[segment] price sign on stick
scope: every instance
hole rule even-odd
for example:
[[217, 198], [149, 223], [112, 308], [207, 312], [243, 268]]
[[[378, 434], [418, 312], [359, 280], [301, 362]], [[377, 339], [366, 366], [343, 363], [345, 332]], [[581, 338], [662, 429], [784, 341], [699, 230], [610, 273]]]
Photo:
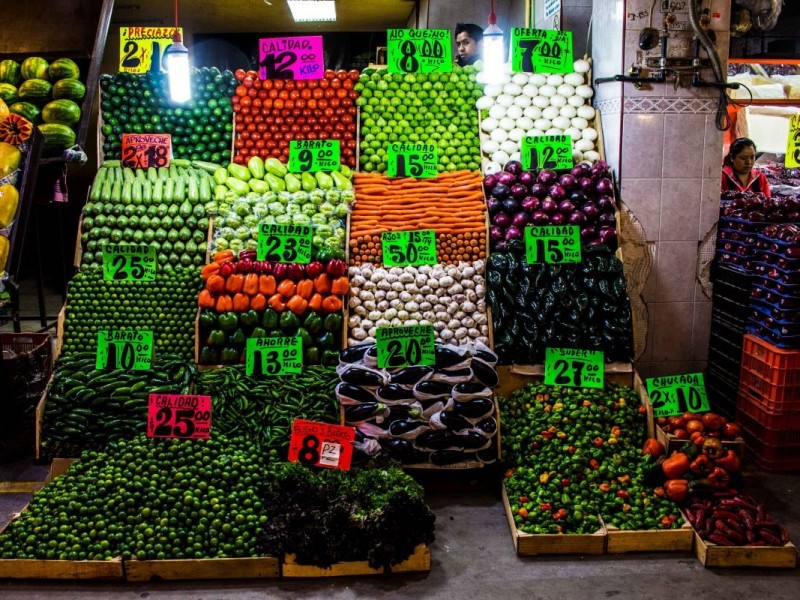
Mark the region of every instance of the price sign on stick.
[[390, 143], [388, 149], [388, 177], [408, 177], [423, 178], [436, 177], [438, 173], [438, 156], [436, 152], [436, 146], [432, 144]]
[[340, 140], [292, 140], [290, 144], [289, 163], [288, 168], [289, 172], [294, 173], [340, 170]]
[[385, 266], [411, 266], [436, 264], [437, 260], [436, 249], [436, 239], [434, 230], [418, 230], [410, 231], [384, 232], [381, 236], [381, 241], [383, 262]]
[[552, 264], [581, 262], [580, 230], [578, 226], [570, 225], [566, 226], [552, 226], [528, 227], [524, 228], [525, 238], [526, 260], [529, 264], [542, 262]]
[[376, 332], [377, 354], [378, 368], [400, 368], [415, 365], [435, 365], [434, 331], [432, 325], [419, 325], [417, 326], [379, 327]]
[[122, 135], [121, 149], [122, 163], [124, 167], [145, 169], [153, 167], [165, 167], [169, 166], [171, 154], [171, 136], [167, 134], [134, 134], [126, 133]]
[[302, 341], [300, 336], [286, 337], [249, 338], [246, 343], [245, 366], [246, 375], [280, 376], [290, 374], [301, 374], [303, 363]]
[[576, 349], [552, 348], [546, 348], [545, 363], [545, 385], [554, 385], [587, 388], [602, 388], [604, 384], [604, 356], [602, 351], [591, 351]]
[[155, 281], [156, 267], [156, 250], [154, 246], [143, 244], [105, 244], [102, 249], [104, 281]]
[[800, 113], [791, 116], [788, 138], [787, 149], [785, 157], [785, 166], [791, 168], [800, 167]]
[[289, 461], [302, 463], [309, 466], [314, 466], [349, 470], [353, 451], [352, 445], [355, 438], [355, 428], [295, 419], [293, 424], [288, 456]]
[[147, 436], [154, 437], [208, 439], [210, 434], [211, 420], [211, 397], [199, 395], [150, 394], [148, 400]]
[[652, 403], [655, 417], [669, 417], [687, 412], [696, 413], [708, 412], [710, 408], [706, 393], [703, 373], [698, 373], [684, 375], [660, 377], [647, 379], [645, 383]]
[[387, 64], [389, 73], [416, 73], [451, 72], [453, 68], [450, 31], [441, 29], [388, 29], [387, 34]]
[[559, 170], [573, 168], [572, 145], [571, 137], [566, 135], [555, 135], [553, 136], [524, 136], [521, 141], [521, 161], [524, 169], [531, 169], [535, 170], [548, 169]]
[[512, 28], [511, 43], [512, 71], [517, 72], [554, 73], [567, 73], [572, 72], [573, 64], [573, 53], [572, 32], [565, 31], [519, 28]]
[[324, 75], [324, 57], [322, 36], [302, 36], [299, 37], [265, 38], [259, 40], [259, 79], [322, 79]]
[[276, 262], [306, 264], [311, 263], [312, 227], [305, 225], [288, 225], [260, 224], [257, 251], [257, 260], [264, 260]]
[[96, 358], [96, 369], [150, 370], [153, 356], [153, 332], [128, 330], [112, 331], [103, 330], [98, 332], [98, 344]]
[[[153, 70], [166, 71], [163, 61], [164, 54], [167, 48], [173, 44], [174, 27], [120, 27], [120, 53], [119, 72], [143, 74]], [[183, 39], [182, 27], [177, 29]]]

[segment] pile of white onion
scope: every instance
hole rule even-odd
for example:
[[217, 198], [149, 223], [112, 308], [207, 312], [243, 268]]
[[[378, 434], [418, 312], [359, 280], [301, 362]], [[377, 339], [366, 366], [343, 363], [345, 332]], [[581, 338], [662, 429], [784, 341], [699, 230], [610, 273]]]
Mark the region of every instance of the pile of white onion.
[[524, 136], [569, 135], [573, 142], [573, 158], [575, 163], [586, 161], [593, 163], [601, 158], [594, 148], [599, 133], [591, 125], [595, 116], [595, 109], [589, 104], [594, 91], [584, 78], [590, 69], [589, 62], [581, 59], [573, 63], [574, 72], [565, 74], [514, 73], [505, 75], [501, 83], [485, 85], [484, 96], [477, 100], [476, 105], [483, 117], [481, 123], [481, 153], [489, 162], [484, 161], [484, 175], [499, 172], [509, 160], [520, 160], [520, 141]]

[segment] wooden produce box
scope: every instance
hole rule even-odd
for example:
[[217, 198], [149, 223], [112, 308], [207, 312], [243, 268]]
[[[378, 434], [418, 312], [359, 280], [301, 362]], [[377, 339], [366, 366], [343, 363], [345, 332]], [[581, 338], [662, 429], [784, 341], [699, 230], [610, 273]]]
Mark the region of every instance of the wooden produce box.
[[429, 572], [431, 567], [430, 547], [424, 545], [418, 545], [411, 556], [400, 564], [394, 566], [387, 572], [382, 569], [375, 569], [369, 566], [368, 560], [337, 563], [328, 568], [323, 568], [310, 565], [300, 565], [295, 562], [295, 556], [290, 554], [285, 557], [281, 566], [281, 577], [304, 578], [321, 577], [358, 576], [391, 574], [417, 572]]
[[682, 526], [678, 529], [638, 530], [632, 531], [625, 531], [613, 526], [606, 525], [607, 535], [607, 546], [606, 553], [611, 554], [619, 554], [633, 552], [690, 552], [692, 549], [694, 533], [690, 524], [682, 517]]
[[519, 531], [516, 526], [505, 487], [503, 485], [502, 494], [504, 507], [517, 556], [529, 556], [541, 554], [563, 554], [596, 555], [604, 554], [606, 550], [607, 534], [606, 528], [601, 522], [599, 530], [592, 534], [530, 534]]
[[[680, 448], [679, 447], [690, 440], [680, 440], [673, 435], [664, 431], [659, 425], [655, 425], [655, 429], [656, 439], [663, 444], [666, 449], [668, 454]], [[723, 447], [734, 450], [741, 458], [744, 455], [745, 441], [740, 437], [732, 441], [722, 441]], [[644, 393], [646, 394], [646, 389]]]
[[276, 578], [280, 576], [279, 562], [277, 558], [271, 557], [254, 557], [250, 558], [183, 559], [151, 560], [125, 560], [125, 577], [127, 581], [136, 582], [155, 580], [198, 580], [221, 579]]
[[784, 546], [720, 546], [704, 540], [700, 536], [697, 532], [693, 530], [695, 554], [700, 562], [706, 567], [736, 568], [741, 567], [784, 568], [795, 568], [797, 560], [797, 549], [794, 544], [790, 542]]

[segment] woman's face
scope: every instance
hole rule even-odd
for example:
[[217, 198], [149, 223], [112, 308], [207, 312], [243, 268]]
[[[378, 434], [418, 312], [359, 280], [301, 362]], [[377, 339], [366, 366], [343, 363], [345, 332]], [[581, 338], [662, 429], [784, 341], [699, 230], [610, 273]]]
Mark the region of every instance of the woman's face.
[[732, 158], [732, 165], [735, 172], [742, 175], [749, 173], [753, 167], [755, 160], [755, 150], [753, 146], [747, 146]]

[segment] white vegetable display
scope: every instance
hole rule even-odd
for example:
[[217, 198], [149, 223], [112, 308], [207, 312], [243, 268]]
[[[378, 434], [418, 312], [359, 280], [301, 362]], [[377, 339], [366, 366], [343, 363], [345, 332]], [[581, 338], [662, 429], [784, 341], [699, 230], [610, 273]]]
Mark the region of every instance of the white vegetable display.
[[351, 286], [349, 295], [348, 346], [374, 341], [377, 326], [433, 325], [436, 340], [461, 345], [476, 341], [489, 344], [489, 329], [485, 298], [485, 261], [479, 260], [471, 263], [462, 262], [457, 265], [434, 265], [415, 267], [378, 267], [368, 264], [348, 268]]

